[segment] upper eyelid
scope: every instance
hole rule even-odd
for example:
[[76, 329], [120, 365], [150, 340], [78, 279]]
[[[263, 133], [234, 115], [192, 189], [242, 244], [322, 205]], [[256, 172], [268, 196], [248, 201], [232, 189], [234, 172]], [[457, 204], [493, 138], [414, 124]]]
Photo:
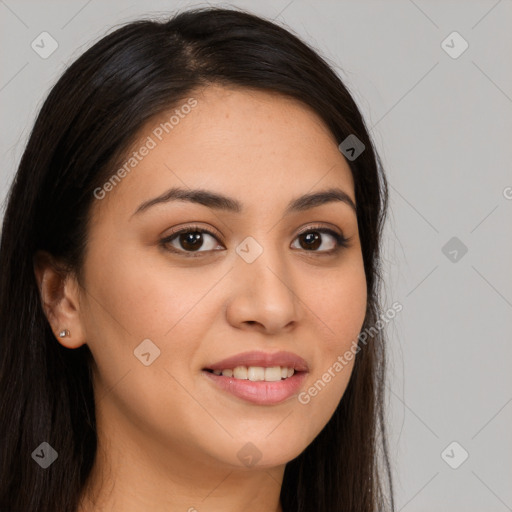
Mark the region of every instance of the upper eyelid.
[[220, 243], [220, 240], [218, 240], [219, 236], [222, 237], [222, 234], [217, 234], [214, 229], [207, 228], [200, 226], [190, 225], [192, 226], [187, 226], [177, 229], [171, 233], [163, 237], [164, 241], [165, 240], [172, 238], [180, 234], [190, 232], [194, 232], [199, 231], [199, 232], [208, 234], [216, 238]]
[[[206, 233], [217, 238], [220, 236], [223, 237], [222, 233], [221, 235], [217, 234], [214, 229], [207, 228], [197, 225], [192, 225], [177, 229], [168, 235], [163, 238], [168, 239], [180, 234], [188, 232], [193, 232], [197, 231]], [[336, 229], [331, 226], [323, 225], [319, 223], [314, 223], [311, 225], [309, 225], [303, 228], [298, 232], [296, 236], [303, 234], [309, 231], [316, 230], [332, 231], [336, 233]], [[344, 232], [339, 228], [340, 232], [339, 235], [344, 237]]]

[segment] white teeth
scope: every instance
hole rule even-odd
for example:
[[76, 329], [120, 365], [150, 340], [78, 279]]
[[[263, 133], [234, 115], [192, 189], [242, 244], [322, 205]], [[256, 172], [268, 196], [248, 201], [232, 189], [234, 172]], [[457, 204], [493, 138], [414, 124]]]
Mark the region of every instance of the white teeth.
[[265, 381], [272, 382], [291, 377], [296, 371], [292, 368], [276, 366], [272, 367], [238, 366], [233, 369], [215, 370], [212, 372], [217, 375], [222, 375], [226, 377], [232, 377], [243, 380], [249, 380], [254, 382], [259, 381]]
[[248, 370], [246, 366], [238, 366], [233, 369], [233, 377], [240, 379], [247, 380], [248, 378]]
[[264, 377], [265, 381], [280, 381], [282, 372], [281, 367], [277, 366], [275, 367], [270, 367], [265, 369], [265, 375]]
[[248, 367], [247, 376], [247, 378], [251, 381], [261, 381], [265, 380], [265, 369], [262, 367], [256, 367], [250, 366], [252, 367]]

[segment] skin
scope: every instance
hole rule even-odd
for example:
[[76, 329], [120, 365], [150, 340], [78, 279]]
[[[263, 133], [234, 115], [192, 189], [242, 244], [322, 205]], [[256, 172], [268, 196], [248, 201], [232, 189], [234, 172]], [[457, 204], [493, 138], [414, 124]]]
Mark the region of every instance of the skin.
[[[301, 391], [308, 389], [348, 350], [362, 328], [366, 306], [366, 281], [355, 212], [345, 202], [331, 202], [283, 217], [284, 209], [293, 198], [332, 187], [343, 189], [355, 203], [354, 186], [350, 168], [337, 147], [337, 142], [317, 114], [300, 102], [267, 92], [212, 86], [190, 94], [199, 104], [102, 200], [94, 200], [82, 287], [73, 275], [58, 275], [48, 254], [38, 253], [36, 273], [48, 318], [59, 343], [71, 349], [87, 344], [95, 358], [94, 385], [99, 445], [98, 454], [79, 512], [106, 510], [129, 512], [164, 511], [233, 512], [242, 510], [282, 512], [279, 495], [286, 463], [301, 454], [329, 421], [347, 386], [355, 360], [350, 361], [308, 404], [301, 404], [295, 396], [277, 405], [258, 406], [215, 388], [201, 372], [208, 364], [248, 350], [295, 352], [307, 361], [310, 369]], [[226, 212], [183, 201], [159, 204], [133, 216], [139, 204], [158, 196], [173, 186], [208, 189], [242, 201], [245, 213]], [[195, 224], [219, 234], [217, 240], [206, 233], [195, 252], [178, 235], [171, 244], [181, 255], [158, 245], [173, 229]], [[320, 233], [321, 241], [312, 251], [298, 234], [302, 228], [319, 225], [342, 233], [350, 241], [333, 256], [325, 253], [337, 245], [332, 235]], [[144, 366], [134, 355], [134, 349], [147, 337], [162, 351], [150, 366]], [[249, 265], [234, 250], [249, 235], [263, 247], [263, 253]], [[236, 454], [249, 441], [262, 453], [258, 464], [247, 468]], [[160, 122], [169, 118], [168, 114], [148, 123], [141, 131], [137, 149]], [[57, 338], [62, 328], [70, 329], [71, 337]], [[186, 257], [186, 247], [201, 256]]]

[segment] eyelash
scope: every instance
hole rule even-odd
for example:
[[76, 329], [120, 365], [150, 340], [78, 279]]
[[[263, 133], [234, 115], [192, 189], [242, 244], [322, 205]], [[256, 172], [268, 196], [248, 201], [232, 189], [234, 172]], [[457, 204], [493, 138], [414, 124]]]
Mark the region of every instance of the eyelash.
[[[204, 253], [208, 253], [212, 251], [187, 251], [177, 249], [169, 245], [176, 237], [182, 234], [199, 232], [208, 234], [218, 241], [218, 236], [213, 232], [205, 228], [196, 225], [192, 225], [181, 229], [160, 240], [160, 246], [167, 251], [188, 257], [202, 257]], [[318, 251], [314, 250], [310, 251], [304, 250], [304, 252], [309, 252], [324, 256], [328, 256], [336, 254], [343, 248], [349, 247], [349, 242], [352, 238], [347, 238], [335, 231], [321, 226], [311, 226], [297, 234], [297, 238], [302, 235], [312, 232], [317, 232], [330, 235], [336, 240], [337, 247], [328, 251]]]

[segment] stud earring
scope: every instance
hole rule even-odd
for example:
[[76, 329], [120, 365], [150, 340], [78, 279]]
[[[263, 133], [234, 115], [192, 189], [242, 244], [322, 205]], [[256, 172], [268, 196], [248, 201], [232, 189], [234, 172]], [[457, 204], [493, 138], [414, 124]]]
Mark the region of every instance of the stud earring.
[[70, 335], [70, 334], [69, 330], [66, 329], [61, 331], [60, 330], [59, 337], [63, 338], [65, 337], [69, 337]]

